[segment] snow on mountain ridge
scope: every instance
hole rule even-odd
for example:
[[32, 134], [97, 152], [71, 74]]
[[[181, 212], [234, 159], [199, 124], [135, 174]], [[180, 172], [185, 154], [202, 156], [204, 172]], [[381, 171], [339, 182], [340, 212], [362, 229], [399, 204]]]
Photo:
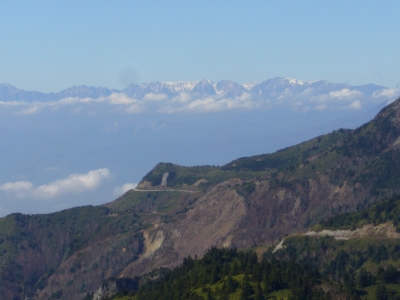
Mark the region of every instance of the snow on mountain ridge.
[[195, 86], [196, 82], [190, 81], [179, 81], [175, 82], [164, 82], [165, 85], [169, 87], [176, 92], [190, 92], [193, 88]]
[[[130, 102], [140, 100], [168, 101], [172, 100], [181, 103], [185, 103], [189, 101], [194, 101], [193, 107], [205, 106], [204, 101], [208, 101], [216, 107], [242, 105], [245, 98], [250, 106], [258, 106], [262, 102], [276, 101], [289, 103], [314, 101], [319, 102], [325, 102], [334, 95], [341, 95], [341, 99], [348, 99], [353, 101], [367, 99], [373, 101], [378, 98], [397, 93], [398, 88], [394, 91], [386, 92], [387, 88], [373, 84], [358, 86], [352, 86], [342, 83], [331, 83], [325, 80], [307, 81], [283, 77], [276, 77], [270, 79], [242, 84], [229, 80], [222, 80], [215, 82], [209, 79], [202, 79], [195, 81], [182, 81], [150, 82], [131, 85], [122, 90], [111, 90], [103, 87], [83, 86], [76, 86], [65, 89], [57, 93], [45, 93], [25, 91], [8, 84], [0, 84], [0, 101], [48, 102], [55, 101], [70, 97], [92, 99], [106, 98], [112, 95], [126, 98], [122, 102]], [[131, 111], [137, 111], [137, 107]]]
[[1, 83], [0, 86], [10, 88], [15, 88], [16, 90], [16, 87], [10, 84], [6, 83]]

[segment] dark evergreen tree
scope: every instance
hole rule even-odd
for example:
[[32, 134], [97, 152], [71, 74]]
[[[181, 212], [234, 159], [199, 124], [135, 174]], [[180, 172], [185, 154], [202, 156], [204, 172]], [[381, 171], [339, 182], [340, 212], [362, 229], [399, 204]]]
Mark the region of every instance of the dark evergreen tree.
[[211, 289], [208, 289], [207, 292], [207, 300], [215, 300], [215, 299], [212, 294]]
[[243, 283], [241, 289], [240, 300], [245, 300], [249, 298], [250, 296], [254, 294], [254, 291], [252, 287], [249, 283], [249, 279], [246, 273], [243, 280]]
[[256, 285], [255, 289], [254, 300], [265, 300], [265, 298], [263, 294], [263, 291], [259, 282], [257, 282]]
[[367, 271], [363, 268], [361, 268], [358, 273], [357, 280], [357, 285], [361, 288], [363, 288], [369, 286], [373, 283], [373, 278], [371, 273]]
[[353, 274], [351, 275], [347, 272], [345, 272], [343, 278], [343, 283], [345, 287], [348, 292], [353, 293], [355, 292], [356, 284], [355, 279]]
[[226, 280], [226, 283], [224, 283], [226, 288], [225, 287], [226, 292], [230, 294], [235, 292], [238, 286], [238, 282], [235, 280], [229, 275]]
[[393, 265], [389, 265], [386, 270], [382, 273], [382, 279], [384, 283], [399, 283], [400, 279], [400, 273]]
[[375, 292], [375, 299], [378, 300], [388, 300], [389, 298], [387, 289], [385, 285], [381, 284], [379, 284], [376, 289]]

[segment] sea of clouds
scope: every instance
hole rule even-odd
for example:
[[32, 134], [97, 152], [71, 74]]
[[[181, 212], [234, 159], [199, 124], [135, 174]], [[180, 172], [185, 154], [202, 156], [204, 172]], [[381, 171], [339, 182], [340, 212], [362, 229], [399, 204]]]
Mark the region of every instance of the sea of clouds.
[[80, 205], [96, 205], [111, 201], [136, 186], [142, 177], [157, 163], [161, 161], [187, 165], [224, 164], [238, 157], [271, 152], [341, 127], [354, 128], [369, 120], [383, 107], [400, 96], [400, 89], [383, 89], [366, 96], [362, 91], [345, 88], [324, 93], [320, 93], [307, 89], [300, 93], [280, 92], [263, 98], [247, 92], [235, 97], [227, 97], [222, 94], [201, 97], [183, 92], [171, 97], [163, 93], [149, 93], [139, 100], [117, 92], [97, 99], [72, 97], [50, 102], [0, 101], [0, 135], [3, 160], [0, 165], [3, 171], [0, 177], [0, 217], [12, 212], [45, 213]]
[[305, 112], [311, 110], [340, 110], [347, 109], [360, 110], [365, 106], [369, 107], [374, 104], [393, 101], [400, 95], [400, 88], [387, 88], [376, 91], [370, 95], [358, 90], [346, 88], [325, 93], [319, 93], [311, 87], [299, 93], [294, 93], [290, 91], [285, 91], [277, 93], [272, 93], [266, 97], [259, 97], [250, 93], [244, 93], [235, 97], [227, 97], [223, 94], [200, 97], [184, 92], [180, 93], [176, 96], [171, 97], [163, 93], [149, 93], [140, 99], [129, 97], [123, 93], [113, 93], [109, 96], [97, 98], [87, 98], [71, 97], [49, 102], [0, 101], [0, 108], [13, 114], [22, 116], [36, 114], [46, 111], [53, 111], [64, 109], [74, 113], [85, 111], [92, 114], [100, 110], [105, 109], [112, 113], [136, 114], [145, 113], [160, 113], [165, 114], [188, 113], [206, 113], [239, 110], [267, 110], [279, 107]]

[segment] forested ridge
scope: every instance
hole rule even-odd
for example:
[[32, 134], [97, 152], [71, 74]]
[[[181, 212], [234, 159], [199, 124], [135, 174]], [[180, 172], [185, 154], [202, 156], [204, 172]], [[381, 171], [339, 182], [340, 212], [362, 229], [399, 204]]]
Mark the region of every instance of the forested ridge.
[[[269, 299], [296, 299], [300, 300], [335, 299], [400, 299], [400, 290], [398, 286], [400, 275], [396, 267], [389, 265], [385, 267], [379, 267], [375, 272], [371, 272], [362, 267], [356, 268], [354, 264], [355, 259], [342, 250], [328, 263], [329, 269], [324, 269], [322, 262], [320, 266], [305, 261], [297, 262], [295, 258], [285, 259], [283, 257], [267, 255], [260, 262], [255, 253], [250, 251], [244, 252], [233, 249], [223, 249], [211, 248], [202, 259], [186, 258], [181, 266], [169, 271], [161, 278], [148, 281], [135, 291], [122, 291], [111, 299], [120, 300], [153, 300], [188, 299], [192, 300], [231, 299], [252, 299], [256, 300]], [[86, 299], [92, 299], [89, 294]]]
[[[211, 248], [202, 259], [186, 258], [181, 266], [172, 270], [159, 280], [149, 281], [138, 289], [125, 297], [117, 296], [113, 299], [162, 300], [177, 299], [191, 299], [195, 300], [210, 299], [252, 299], [261, 300], [276, 295], [288, 296], [292, 299], [329, 299], [319, 286], [322, 282], [322, 278], [318, 271], [307, 265], [285, 260], [269, 259], [258, 261], [257, 255], [253, 252], [244, 252], [233, 249], [225, 249]], [[339, 283], [333, 293], [344, 295], [352, 299], [353, 297], [347, 287]]]
[[[112, 299], [128, 300], [162, 299], [192, 299], [196, 300], [223, 299], [252, 299], [256, 300], [267, 299], [382, 299], [400, 299], [400, 240], [391, 238], [359, 238], [347, 240], [338, 240], [330, 236], [315, 236], [293, 235], [285, 238], [282, 249], [269, 248], [259, 259], [254, 251], [239, 251], [235, 249], [220, 249], [213, 247], [201, 259], [189, 257], [185, 258], [182, 265], [170, 271], [160, 273], [152, 279], [148, 276], [142, 283], [139, 289], [132, 291], [122, 291]], [[398, 225], [396, 221], [400, 207], [400, 195], [383, 200], [359, 212], [333, 217], [314, 226], [319, 229], [358, 228], [366, 224], [379, 224], [390, 221]]]
[[400, 195], [396, 195], [382, 200], [368, 208], [357, 212], [343, 214], [324, 220], [312, 227], [313, 230], [332, 229], [349, 229], [353, 230], [367, 224], [371, 224], [375, 225], [390, 221], [393, 223], [396, 228], [397, 232], [400, 232]]

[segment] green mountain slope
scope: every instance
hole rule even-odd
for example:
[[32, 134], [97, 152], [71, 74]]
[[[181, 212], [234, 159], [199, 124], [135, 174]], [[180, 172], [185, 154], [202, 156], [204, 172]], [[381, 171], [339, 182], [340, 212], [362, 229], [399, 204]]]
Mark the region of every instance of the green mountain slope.
[[[160, 279], [148, 282], [141, 287], [138, 292], [131, 292], [130, 296], [123, 297], [117, 296], [113, 299], [161, 300], [178, 299], [194, 299], [198, 300], [209, 299], [262, 299], [273, 298], [279, 295], [286, 300], [289, 295], [297, 299], [324, 299], [321, 290], [318, 286], [321, 282], [321, 276], [307, 266], [291, 262], [275, 260], [258, 262], [257, 256], [251, 252], [244, 253], [233, 249], [221, 249], [211, 248], [202, 259], [194, 260], [190, 257], [186, 258], [181, 266], [169, 272]], [[349, 295], [345, 291], [340, 295]]]
[[[387, 237], [384, 230], [348, 239], [339, 239], [326, 235], [293, 235], [285, 237], [279, 247], [272, 247], [263, 254], [263, 260], [259, 262], [254, 252], [212, 248], [201, 260], [194, 260], [189, 257], [184, 260], [183, 265], [173, 270], [162, 277], [145, 282], [139, 289], [121, 291], [113, 299], [221, 299], [271, 299], [278, 297], [285, 299], [400, 299], [400, 234], [395, 237]], [[400, 195], [377, 202], [375, 205], [356, 213], [349, 213], [333, 217], [314, 226], [319, 230], [333, 230], [360, 229], [369, 224], [378, 225], [393, 221], [398, 215], [400, 207]]]
[[113, 202], [97, 207], [83, 207], [47, 215], [28, 216], [15, 214], [0, 219], [0, 293], [21, 300], [25, 295], [42, 299], [75, 299], [95, 290], [105, 278], [113, 276], [137, 276], [161, 267], [175, 267], [189, 255], [202, 257], [211, 246], [246, 248], [277, 243], [286, 234], [306, 232], [308, 227], [332, 216], [362, 209], [385, 197], [400, 193], [400, 99], [383, 109], [372, 121], [355, 130], [340, 130], [274, 153], [238, 159], [221, 167], [209, 166], [183, 167], [172, 164], [160, 163], [144, 177], [138, 187], [139, 191], [132, 190]]
[[398, 261], [400, 252], [399, 241], [389, 240], [381, 241], [377, 240], [337, 241], [333, 238], [298, 237], [287, 239], [286, 248], [275, 252], [268, 251], [260, 262], [253, 251], [239, 252], [234, 249], [220, 249], [212, 248], [199, 260], [189, 257], [183, 260], [183, 264], [160, 277], [145, 281], [143, 285], [129, 290], [120, 290], [110, 299], [121, 300], [168, 299], [194, 299], [198, 300], [215, 299], [294, 299], [298, 300], [317, 299], [400, 299], [400, 274]]
[[389, 221], [393, 223], [397, 232], [400, 232], [400, 196], [395, 196], [382, 200], [371, 206], [359, 212], [342, 214], [322, 221], [311, 228], [319, 231], [325, 229], [349, 229], [353, 230], [357, 228], [360, 228], [367, 224], [378, 225]]

